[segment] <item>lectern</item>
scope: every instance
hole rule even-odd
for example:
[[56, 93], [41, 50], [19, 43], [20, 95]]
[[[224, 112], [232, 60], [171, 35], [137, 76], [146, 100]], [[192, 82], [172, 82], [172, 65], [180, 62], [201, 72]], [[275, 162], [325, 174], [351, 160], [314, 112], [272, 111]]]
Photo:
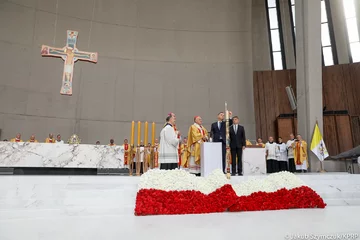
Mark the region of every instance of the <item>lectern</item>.
[[201, 176], [204, 177], [208, 176], [211, 172], [217, 169], [222, 169], [222, 143], [216, 142], [204, 142], [201, 146]]

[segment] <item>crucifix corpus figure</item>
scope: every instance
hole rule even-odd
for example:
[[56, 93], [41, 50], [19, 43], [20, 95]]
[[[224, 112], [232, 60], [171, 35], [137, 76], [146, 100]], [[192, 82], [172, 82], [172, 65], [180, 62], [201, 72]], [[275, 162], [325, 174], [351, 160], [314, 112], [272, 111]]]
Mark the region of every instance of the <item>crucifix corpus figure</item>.
[[98, 53], [94, 52], [87, 52], [79, 51], [76, 47], [78, 33], [77, 31], [67, 30], [67, 39], [66, 46], [62, 48], [58, 48], [52, 47], [46, 45], [42, 45], [41, 51], [41, 55], [47, 57], [49, 56], [54, 57], [61, 57], [64, 61], [64, 69], [63, 74], [62, 85], [60, 93], [63, 95], [72, 95], [72, 84], [74, 64], [77, 60], [89, 61], [90, 62], [97, 63]]

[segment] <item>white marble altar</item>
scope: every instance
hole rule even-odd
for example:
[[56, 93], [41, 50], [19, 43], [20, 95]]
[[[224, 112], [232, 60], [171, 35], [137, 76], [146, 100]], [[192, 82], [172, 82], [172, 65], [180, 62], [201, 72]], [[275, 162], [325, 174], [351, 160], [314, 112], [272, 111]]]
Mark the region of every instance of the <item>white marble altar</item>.
[[[261, 239], [274, 240], [285, 239], [285, 235], [298, 234], [318, 234], [359, 233], [359, 225], [358, 220], [360, 208], [360, 175], [341, 173], [311, 174], [297, 174], [304, 182], [320, 194], [328, 205], [326, 209], [307, 209], [276, 211], [246, 212], [173, 216], [156, 216], [138, 217], [134, 216], [134, 207], [139, 177], [119, 176], [0, 176], [0, 240], [7, 240], [65, 240], [76, 239], [97, 240], [101, 239], [116, 240], [120, 238], [156, 240], [163, 239], [179, 240], [204, 238], [208, 240], [229, 239], [239, 239], [239, 231], [230, 230], [241, 228], [240, 234], [242, 239]], [[266, 175], [259, 176], [247, 176], [231, 177], [231, 182], [237, 182], [252, 178], [262, 178]]]
[[243, 152], [243, 175], [259, 175], [266, 174], [266, 164], [265, 155], [266, 153], [265, 148], [255, 148], [247, 147]]
[[201, 176], [205, 177], [209, 175], [212, 172], [217, 169], [222, 169], [222, 143], [214, 142], [206, 142], [202, 144], [201, 145]]
[[124, 163], [123, 159], [124, 154], [122, 145], [113, 147], [101, 145], [93, 145], [81, 144], [77, 145], [61, 144], [39, 143], [20, 143], [0, 142], [0, 167], [45, 167], [68, 168], [124, 168]]

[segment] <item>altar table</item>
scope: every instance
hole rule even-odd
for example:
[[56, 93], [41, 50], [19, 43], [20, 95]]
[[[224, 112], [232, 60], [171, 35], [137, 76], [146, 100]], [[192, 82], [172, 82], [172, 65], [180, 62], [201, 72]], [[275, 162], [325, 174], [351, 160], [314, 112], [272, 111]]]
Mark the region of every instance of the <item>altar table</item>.
[[125, 168], [124, 163], [124, 150], [122, 146], [89, 145], [87, 144], [71, 145], [67, 144], [35, 143], [20, 143], [0, 142], [0, 167], [35, 167], [68, 168]]

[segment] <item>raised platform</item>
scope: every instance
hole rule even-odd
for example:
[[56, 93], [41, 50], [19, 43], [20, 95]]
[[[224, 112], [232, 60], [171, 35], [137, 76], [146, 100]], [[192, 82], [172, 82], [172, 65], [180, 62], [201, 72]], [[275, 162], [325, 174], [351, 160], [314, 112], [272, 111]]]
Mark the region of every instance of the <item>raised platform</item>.
[[[328, 205], [327, 209], [302, 209], [296, 210], [198, 215], [135, 217], [133, 213], [139, 177], [99, 176], [0, 176], [0, 240], [7, 240], [24, 239], [29, 240], [46, 240], [85, 239], [89, 240], [130, 238], [135, 239], [197, 239], [201, 238], [212, 239], [234, 239], [240, 237], [246, 239], [281, 239], [290, 234], [316, 234], [359, 233], [358, 220], [360, 209], [360, 175], [341, 173], [327, 173], [323, 174], [299, 174], [299, 177], [320, 194]], [[233, 177], [232, 182], [238, 182], [253, 177]], [[258, 230], [261, 225], [261, 231]]]

